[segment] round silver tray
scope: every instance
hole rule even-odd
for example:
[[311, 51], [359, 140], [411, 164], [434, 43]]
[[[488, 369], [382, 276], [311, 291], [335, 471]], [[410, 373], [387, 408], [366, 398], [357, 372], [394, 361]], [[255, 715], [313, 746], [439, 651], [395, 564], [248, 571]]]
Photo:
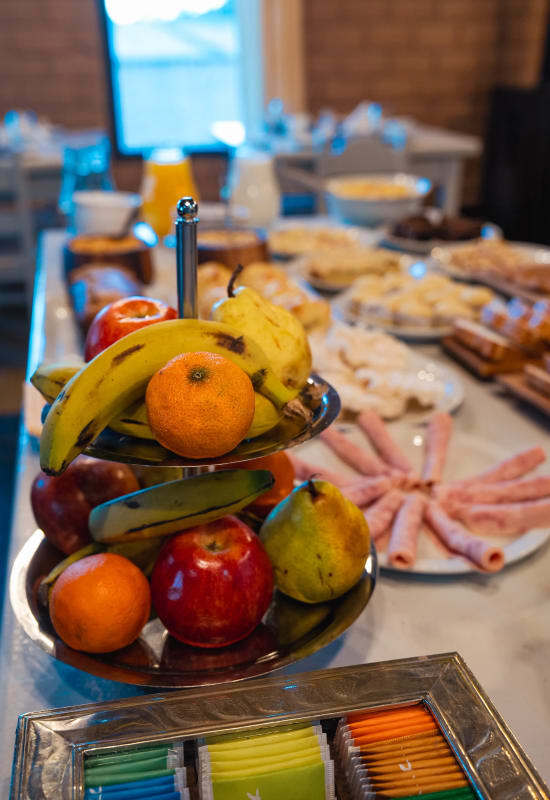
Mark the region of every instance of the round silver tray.
[[340, 411], [340, 402], [337, 392], [319, 376], [311, 375], [300, 397], [303, 403], [312, 412], [312, 419], [308, 422], [298, 416], [284, 417], [278, 425], [261, 436], [243, 441], [231, 452], [214, 459], [198, 460], [185, 458], [172, 453], [153, 440], [145, 440], [119, 434], [107, 428], [85, 449], [86, 454], [97, 458], [145, 466], [174, 467], [195, 467], [240, 462], [268, 455], [277, 451], [290, 448], [302, 443], [317, 435], [334, 421]]
[[73, 650], [62, 642], [52, 627], [47, 610], [38, 602], [37, 591], [40, 581], [64, 556], [47, 542], [40, 530], [35, 530], [17, 556], [10, 575], [10, 600], [16, 617], [28, 636], [52, 657], [92, 675], [134, 685], [154, 687], [191, 687], [236, 681], [266, 674], [313, 654], [337, 638], [356, 620], [367, 604], [374, 590], [378, 569], [376, 551], [373, 543], [361, 579], [349, 592], [332, 602], [313, 606], [296, 602], [277, 592], [264, 619], [251, 635], [239, 643], [224, 648], [202, 649], [181, 644], [170, 636], [158, 618], [147, 623], [139, 639], [127, 648], [109, 654], [93, 655]]

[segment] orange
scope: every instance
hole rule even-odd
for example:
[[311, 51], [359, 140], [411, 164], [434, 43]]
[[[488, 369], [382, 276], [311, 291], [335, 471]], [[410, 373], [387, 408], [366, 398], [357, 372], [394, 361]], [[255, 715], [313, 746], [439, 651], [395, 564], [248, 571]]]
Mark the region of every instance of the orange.
[[112, 553], [101, 553], [85, 557], [66, 568], [57, 580], [50, 594], [49, 606], [51, 621], [58, 635], [69, 646], [77, 650], [92, 653], [110, 652], [129, 645], [138, 637], [150, 614], [151, 597], [149, 583], [141, 571], [128, 559]]
[[271, 471], [275, 480], [274, 485], [268, 491], [261, 495], [248, 507], [251, 511], [259, 516], [264, 517], [280, 502], [292, 492], [294, 485], [295, 473], [293, 465], [289, 457], [283, 450], [273, 454], [234, 465], [235, 467], [251, 469], [265, 469]]
[[191, 352], [177, 356], [155, 373], [148, 384], [145, 397], [149, 424], [157, 440], [166, 448], [182, 456], [194, 459], [218, 457], [234, 449], [245, 437], [251, 425], [255, 408], [254, 391], [251, 380], [243, 370], [231, 361], [217, 354], [205, 352]]

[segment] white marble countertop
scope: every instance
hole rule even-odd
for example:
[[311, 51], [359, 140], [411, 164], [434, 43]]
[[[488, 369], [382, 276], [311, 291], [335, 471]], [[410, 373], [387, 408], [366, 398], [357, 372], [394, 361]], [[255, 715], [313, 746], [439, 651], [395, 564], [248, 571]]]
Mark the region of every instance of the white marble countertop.
[[[458, 650], [545, 780], [550, 783], [550, 546], [546, 545], [529, 557], [492, 576], [474, 574], [452, 577], [429, 577], [382, 573], [372, 598], [359, 620], [336, 642], [286, 670], [289, 674], [308, 670]], [[17, 715], [24, 712], [142, 694], [144, 689], [98, 679], [55, 661], [29, 640], [16, 622], [8, 599], [4, 607], [0, 648], [1, 769], [0, 796], [7, 797]], [[455, 429], [498, 444], [512, 452], [540, 443], [550, 451], [550, 421], [503, 395], [495, 385], [478, 381], [452, 362], [465, 384], [466, 400], [455, 416]], [[38, 292], [46, 291], [46, 271], [48, 279], [46, 311], [47, 355], [52, 359], [79, 347], [65, 303], [58, 300], [63, 233], [49, 233], [42, 239]], [[8, 575], [14, 556], [35, 527], [29, 501], [29, 487], [38, 469], [37, 445], [22, 431], [18, 455], [16, 495], [8, 563]], [[436, 346], [419, 348], [431, 357], [450, 363]], [[33, 343], [44, 322], [36, 314], [33, 323]], [[43, 353], [30, 349], [30, 364], [38, 362]]]

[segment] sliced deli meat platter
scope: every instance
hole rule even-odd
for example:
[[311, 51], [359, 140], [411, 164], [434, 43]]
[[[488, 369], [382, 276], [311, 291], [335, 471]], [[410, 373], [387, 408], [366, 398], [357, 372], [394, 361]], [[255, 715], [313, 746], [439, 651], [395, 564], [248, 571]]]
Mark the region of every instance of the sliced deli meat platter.
[[363, 509], [378, 551], [380, 567], [394, 571], [446, 575], [474, 572], [494, 573], [534, 552], [550, 538], [550, 475], [542, 474], [547, 453], [540, 447], [533, 447], [514, 454], [495, 444], [453, 429], [452, 417], [443, 412], [435, 412], [426, 424], [395, 423], [388, 427], [374, 411], [360, 414], [357, 426], [336, 424], [322, 434], [321, 441], [311, 442], [296, 451], [293, 460], [298, 477], [303, 480], [313, 474], [334, 482]]

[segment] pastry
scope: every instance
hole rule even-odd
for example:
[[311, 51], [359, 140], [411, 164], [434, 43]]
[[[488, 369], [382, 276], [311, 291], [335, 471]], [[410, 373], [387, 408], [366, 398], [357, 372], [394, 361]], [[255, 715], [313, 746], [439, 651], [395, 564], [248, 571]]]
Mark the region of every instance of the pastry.
[[141, 295], [143, 291], [142, 286], [130, 270], [124, 268], [98, 263], [92, 263], [72, 270], [69, 276], [69, 291], [76, 319], [85, 332], [97, 313], [105, 306], [116, 300], [135, 295]]

